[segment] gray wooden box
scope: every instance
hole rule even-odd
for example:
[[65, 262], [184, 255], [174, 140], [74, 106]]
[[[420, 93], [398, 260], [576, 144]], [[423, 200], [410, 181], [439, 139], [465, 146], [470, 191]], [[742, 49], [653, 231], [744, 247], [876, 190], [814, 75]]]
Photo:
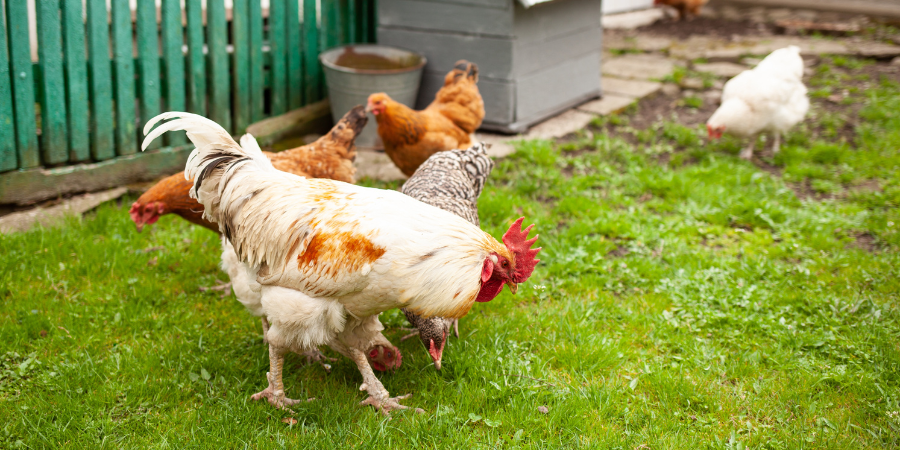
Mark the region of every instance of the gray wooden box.
[[419, 109], [427, 106], [443, 83], [443, 78], [457, 60], [466, 59], [479, 65], [479, 88], [485, 102], [486, 117], [481, 128], [510, 133], [524, 132], [529, 126], [578, 104], [600, 96], [601, 24], [601, 0], [555, 0], [525, 8], [518, 0], [379, 0], [378, 43], [420, 52], [428, 58], [417, 102]]

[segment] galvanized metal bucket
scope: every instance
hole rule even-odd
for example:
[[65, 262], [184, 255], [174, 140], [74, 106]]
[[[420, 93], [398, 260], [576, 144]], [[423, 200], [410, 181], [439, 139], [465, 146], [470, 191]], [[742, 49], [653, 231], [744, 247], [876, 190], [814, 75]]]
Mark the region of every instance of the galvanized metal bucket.
[[[321, 53], [319, 57], [323, 65], [330, 101], [333, 120], [337, 121], [348, 111], [355, 106], [361, 104], [365, 105], [370, 94], [380, 92], [386, 93], [394, 100], [411, 107], [415, 105], [423, 69], [427, 61], [425, 57], [417, 53], [392, 47], [370, 44], [358, 44], [338, 47]], [[377, 134], [377, 125], [374, 117], [370, 114], [368, 123], [356, 141], [357, 148], [377, 148], [381, 147]]]

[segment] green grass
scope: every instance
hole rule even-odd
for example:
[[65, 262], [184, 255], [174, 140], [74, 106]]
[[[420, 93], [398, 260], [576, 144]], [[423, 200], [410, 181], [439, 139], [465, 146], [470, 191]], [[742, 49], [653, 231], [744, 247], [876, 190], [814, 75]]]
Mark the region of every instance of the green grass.
[[[735, 157], [741, 143], [727, 139], [707, 147], [702, 130], [667, 122], [649, 130], [635, 130], [637, 145], [599, 133], [585, 133], [563, 145], [541, 140], [520, 143], [516, 154], [498, 163], [480, 203], [484, 228], [498, 238], [512, 219], [524, 214], [541, 235], [542, 263], [516, 297], [505, 292], [493, 302], [476, 305], [460, 326], [462, 339], [452, 339], [444, 355], [444, 371], [436, 373], [417, 339], [398, 342], [404, 322], [396, 310], [382, 315], [388, 337], [404, 351], [403, 367], [380, 377], [391, 394], [414, 393], [404, 404], [425, 409], [427, 414], [395, 413], [391, 421], [361, 406], [360, 377], [350, 361], [335, 362], [332, 374], [288, 356], [285, 380], [289, 397], [319, 399], [298, 407], [294, 426], [281, 422], [289, 415], [248, 397], [264, 387], [267, 359], [258, 324], [235, 300], [197, 289], [224, 277], [217, 267], [220, 243], [212, 233], [169, 215], [142, 235], [134, 231], [126, 206], [107, 205], [63, 228], [0, 236], [0, 447], [38, 448], [465, 448], [767, 448], [883, 448], [900, 446], [900, 313], [896, 297], [900, 287], [900, 247], [899, 86], [885, 82], [864, 94], [861, 120], [851, 141], [830, 139], [821, 129], [799, 128], [772, 162], [783, 171], [783, 179]], [[798, 198], [792, 185], [808, 180], [837, 195], [821, 201]], [[628, 124], [627, 118], [595, 122]], [[853, 188], [877, 183], [878, 189]]]

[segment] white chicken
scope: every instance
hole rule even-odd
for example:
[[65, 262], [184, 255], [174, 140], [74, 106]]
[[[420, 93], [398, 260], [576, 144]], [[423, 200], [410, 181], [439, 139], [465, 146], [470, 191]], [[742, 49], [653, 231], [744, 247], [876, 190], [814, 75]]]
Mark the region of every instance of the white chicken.
[[[396, 192], [356, 186], [331, 180], [305, 178], [275, 170], [256, 145], [239, 146], [223, 128], [208, 119], [188, 113], [172, 112], [159, 115], [147, 122], [142, 149], [166, 131], [183, 129], [196, 147], [187, 160], [185, 174], [194, 184], [190, 194], [205, 206], [204, 217], [218, 224], [248, 276], [259, 284], [260, 304], [270, 325], [267, 334], [270, 361], [269, 386], [252, 398], [267, 398], [272, 405], [282, 408], [299, 402], [285, 397], [282, 373], [284, 354], [328, 345], [353, 359], [361, 373], [368, 398], [362, 402], [386, 413], [391, 410], [408, 408], [391, 396], [375, 376], [365, 354], [380, 331], [376, 315], [388, 309], [403, 307], [423, 317], [459, 318], [467, 314], [474, 303], [493, 300], [507, 284], [514, 294], [518, 285], [530, 277], [538, 261], [535, 257], [540, 249], [531, 249], [538, 236], [528, 239], [531, 226], [521, 230], [522, 217], [503, 235], [503, 244], [464, 219]], [[159, 121], [173, 119], [150, 131]]]
[[803, 65], [799, 47], [791, 46], [773, 51], [753, 69], [744, 71], [727, 82], [724, 86], [721, 105], [707, 121], [707, 130], [710, 139], [720, 138], [724, 132], [750, 139], [748, 146], [741, 151], [740, 158], [747, 160], [752, 158], [757, 136], [761, 133], [768, 132], [773, 134], [773, 152], [777, 153], [780, 149], [781, 134], [803, 120], [809, 108], [809, 101], [806, 88], [802, 81]]

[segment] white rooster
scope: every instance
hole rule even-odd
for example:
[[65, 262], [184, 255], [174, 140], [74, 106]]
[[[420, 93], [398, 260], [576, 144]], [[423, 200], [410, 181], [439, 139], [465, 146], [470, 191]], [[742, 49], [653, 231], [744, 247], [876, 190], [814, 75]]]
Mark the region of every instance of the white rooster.
[[727, 82], [724, 86], [721, 105], [707, 122], [707, 131], [711, 139], [720, 138], [724, 132], [750, 139], [749, 145], [739, 153], [742, 159], [748, 160], [752, 158], [757, 135], [764, 132], [770, 132], [774, 135], [773, 152], [777, 153], [780, 148], [781, 135], [796, 124], [803, 120], [809, 108], [809, 101], [806, 88], [802, 81], [803, 65], [799, 47], [791, 46], [773, 51], [753, 69], [744, 71]]
[[[331, 180], [305, 178], [275, 170], [250, 137], [239, 146], [223, 128], [208, 119], [188, 113], [172, 112], [159, 115], [147, 122], [142, 148], [167, 131], [183, 129], [196, 147], [186, 163], [185, 176], [195, 183], [190, 194], [205, 206], [204, 217], [217, 224], [228, 239], [248, 276], [260, 283], [261, 306], [270, 326], [267, 333], [270, 358], [269, 387], [252, 398], [267, 398], [270, 403], [283, 409], [298, 402], [285, 397], [282, 375], [283, 357], [288, 350], [300, 353], [325, 344], [349, 356], [358, 366], [368, 398], [362, 402], [384, 412], [408, 408], [397, 401], [403, 397], [391, 397], [374, 374], [365, 354], [381, 330], [376, 315], [385, 310], [403, 307], [423, 317], [459, 318], [467, 314], [474, 303], [493, 300], [506, 284], [514, 294], [518, 284], [527, 280], [536, 266], [538, 249], [531, 248], [538, 237], [527, 239], [532, 226], [521, 230], [522, 217], [503, 235], [503, 244], [464, 219], [396, 192], [356, 186]], [[150, 131], [159, 121], [173, 119]]]

